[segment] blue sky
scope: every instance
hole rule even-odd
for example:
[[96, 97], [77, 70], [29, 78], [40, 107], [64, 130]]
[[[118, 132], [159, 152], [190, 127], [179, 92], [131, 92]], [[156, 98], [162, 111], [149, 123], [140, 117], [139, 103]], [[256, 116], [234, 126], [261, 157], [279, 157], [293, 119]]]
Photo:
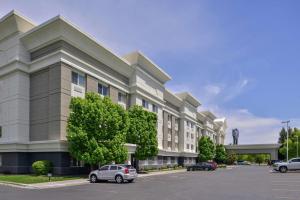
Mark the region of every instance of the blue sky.
[[81, 29], [94, 37], [98, 41], [118, 54], [123, 55], [134, 50], [141, 50], [174, 78], [166, 85], [175, 92], [186, 90], [194, 94], [203, 104], [200, 110], [211, 110], [221, 116], [225, 116], [228, 120], [228, 130], [227, 143], [231, 142], [231, 128], [240, 128], [240, 143], [269, 143], [277, 141], [278, 133], [282, 126], [280, 121], [288, 119], [292, 121], [291, 126], [300, 126], [300, 80], [300, 61], [299, 57], [300, 47], [300, 1], [295, 0], [277, 1], [279, 0], [249, 1], [231, 0], [221, 1], [217, 0], [201, 1], [197, 0], [179, 1], [154, 1], [129, 0], [85, 1], [64, 0], [40, 1], [28, 0], [24, 1], [0, 0], [0, 15], [3, 16], [11, 10], [15, 9], [39, 24], [59, 14], [63, 16]]

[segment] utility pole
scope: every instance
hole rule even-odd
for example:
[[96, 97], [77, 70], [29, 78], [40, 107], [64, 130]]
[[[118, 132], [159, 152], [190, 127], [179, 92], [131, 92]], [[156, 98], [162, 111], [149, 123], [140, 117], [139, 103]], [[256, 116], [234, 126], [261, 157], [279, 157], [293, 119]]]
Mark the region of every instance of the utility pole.
[[288, 146], [289, 132], [289, 128], [288, 124], [290, 123], [290, 120], [286, 121], [284, 121], [281, 123], [286, 124], [287, 128], [287, 141], [286, 139], [287, 143], [287, 154], [286, 152], [287, 162], [289, 159], [288, 160], [289, 156], [288, 151], [289, 151]]

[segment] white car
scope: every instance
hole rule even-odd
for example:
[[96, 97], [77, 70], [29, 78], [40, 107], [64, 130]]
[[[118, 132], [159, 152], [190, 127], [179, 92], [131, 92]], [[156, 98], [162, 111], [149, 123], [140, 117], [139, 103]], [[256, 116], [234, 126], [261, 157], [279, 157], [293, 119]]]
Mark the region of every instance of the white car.
[[100, 169], [92, 171], [89, 175], [89, 179], [91, 183], [95, 183], [98, 181], [105, 181], [114, 180], [118, 183], [123, 183], [125, 180], [129, 182], [133, 182], [136, 177], [137, 179], [137, 173], [135, 168], [130, 165], [104, 165], [106, 166], [102, 166]]
[[288, 171], [299, 170], [300, 170], [300, 158], [294, 158], [292, 159], [291, 159], [287, 162], [282, 162], [274, 163], [273, 165], [273, 169], [282, 173], [284, 173]]

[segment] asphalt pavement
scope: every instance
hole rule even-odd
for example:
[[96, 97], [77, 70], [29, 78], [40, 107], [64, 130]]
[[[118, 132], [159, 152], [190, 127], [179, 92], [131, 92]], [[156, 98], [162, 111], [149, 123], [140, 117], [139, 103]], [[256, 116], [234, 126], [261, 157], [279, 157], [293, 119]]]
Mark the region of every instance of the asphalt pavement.
[[258, 200], [291, 199], [300, 200], [300, 172], [294, 172], [285, 174], [271, 173], [269, 168], [265, 166], [240, 166], [232, 169], [220, 169], [216, 171], [182, 172], [171, 174], [167, 174], [156, 176], [152, 176], [140, 178], [134, 183], [114, 184], [116, 183], [100, 183], [48, 189], [36, 190], [23, 189], [6, 186], [0, 186], [0, 200], [36, 200], [38, 199], [47, 200], [101, 200], [186, 200]]

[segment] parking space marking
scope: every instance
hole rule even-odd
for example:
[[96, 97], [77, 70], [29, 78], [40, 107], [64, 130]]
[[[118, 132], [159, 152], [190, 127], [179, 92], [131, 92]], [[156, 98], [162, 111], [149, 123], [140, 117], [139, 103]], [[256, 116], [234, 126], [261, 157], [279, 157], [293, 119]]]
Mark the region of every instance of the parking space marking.
[[272, 188], [272, 190], [277, 191], [281, 191], [294, 192], [300, 192], [300, 190], [289, 189], [279, 188]]

